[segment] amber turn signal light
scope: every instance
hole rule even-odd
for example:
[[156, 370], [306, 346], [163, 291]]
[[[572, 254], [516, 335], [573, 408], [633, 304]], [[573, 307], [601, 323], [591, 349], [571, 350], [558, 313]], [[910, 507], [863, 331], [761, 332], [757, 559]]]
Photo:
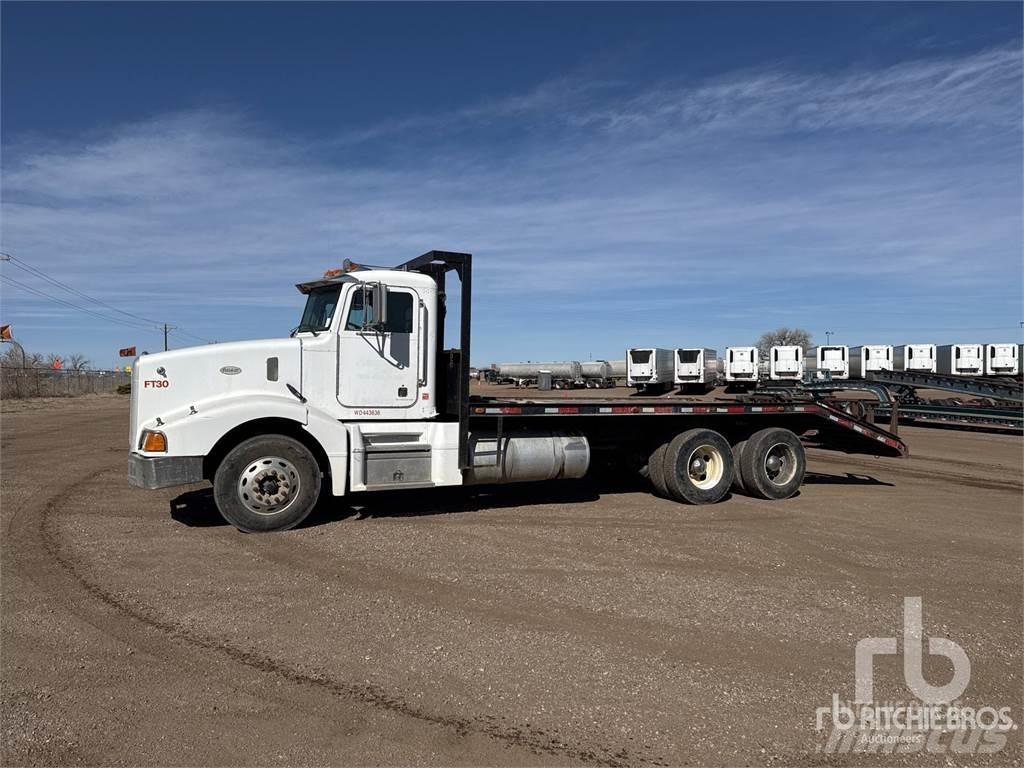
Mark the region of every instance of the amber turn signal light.
[[141, 449], [147, 452], [167, 452], [167, 443], [165, 435], [161, 432], [147, 430], [143, 434]]

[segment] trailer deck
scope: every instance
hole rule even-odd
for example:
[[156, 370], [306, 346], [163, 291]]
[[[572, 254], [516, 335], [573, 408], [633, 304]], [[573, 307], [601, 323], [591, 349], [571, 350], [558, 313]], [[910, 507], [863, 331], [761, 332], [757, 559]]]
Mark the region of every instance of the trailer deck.
[[871, 373], [866, 377], [869, 381], [873, 381], [891, 386], [899, 390], [920, 388], [935, 389], [979, 397], [986, 397], [998, 400], [1003, 400], [1019, 404], [1024, 403], [1024, 388], [1020, 382], [1011, 378], [991, 378], [954, 376], [945, 374], [904, 371], [877, 371]]
[[[898, 418], [903, 421], [927, 423], [950, 426], [1003, 428], [1024, 432], [1024, 412], [1019, 408], [1003, 408], [980, 405], [939, 403], [898, 404]], [[876, 418], [887, 420], [892, 418], [892, 405], [878, 405], [874, 411]]]
[[[809, 394], [835, 398], [837, 393], [851, 391], [870, 392], [877, 400], [877, 405], [865, 405], [860, 401], [847, 401], [846, 406], [857, 406], [852, 412], [865, 418], [888, 421], [893, 431], [899, 421], [928, 423], [954, 426], [1007, 428], [1019, 431], [1024, 430], [1024, 413], [1021, 409], [1023, 398], [1021, 382], [1010, 379], [987, 379], [918, 372], [882, 371], [869, 374], [867, 379], [858, 381], [838, 381], [802, 382], [793, 386], [770, 385], [761, 387], [757, 393], [782, 398], [798, 398]], [[922, 399], [918, 394], [917, 389], [931, 389], [980, 398], [979, 402], [963, 402], [956, 398], [939, 401]]]
[[528, 420], [590, 417], [605, 419], [641, 417], [684, 418], [696, 423], [730, 416], [729, 422], [745, 417], [764, 421], [766, 426], [785, 422], [785, 426], [817, 445], [819, 436], [830, 438], [824, 442], [847, 451], [893, 456], [908, 456], [908, 446], [896, 435], [872, 423], [856, 419], [839, 409], [817, 400], [780, 403], [712, 403], [672, 398], [658, 398], [652, 401], [639, 402], [635, 399], [538, 400], [471, 397], [469, 402], [470, 424], [491, 419], [524, 419]]

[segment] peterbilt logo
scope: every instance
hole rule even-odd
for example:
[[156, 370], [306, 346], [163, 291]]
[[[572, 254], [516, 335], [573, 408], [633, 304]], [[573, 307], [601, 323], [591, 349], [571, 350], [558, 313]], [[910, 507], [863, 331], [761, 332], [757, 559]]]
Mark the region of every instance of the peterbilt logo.
[[227, 375], [236, 375], [241, 373], [241, 368], [236, 366], [232, 366], [224, 366], [220, 368], [220, 373]]

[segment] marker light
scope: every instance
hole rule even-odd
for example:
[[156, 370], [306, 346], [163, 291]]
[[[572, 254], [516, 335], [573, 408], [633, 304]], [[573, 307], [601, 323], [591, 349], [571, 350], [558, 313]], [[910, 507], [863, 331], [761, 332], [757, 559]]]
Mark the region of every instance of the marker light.
[[348, 259], [345, 259], [341, 268], [336, 268], [328, 269], [324, 274], [324, 279], [328, 279], [333, 278], [364, 268], [363, 265], [355, 263]]
[[166, 436], [161, 432], [148, 430], [144, 430], [141, 441], [141, 447], [143, 451], [150, 452], [167, 452], [167, 445]]

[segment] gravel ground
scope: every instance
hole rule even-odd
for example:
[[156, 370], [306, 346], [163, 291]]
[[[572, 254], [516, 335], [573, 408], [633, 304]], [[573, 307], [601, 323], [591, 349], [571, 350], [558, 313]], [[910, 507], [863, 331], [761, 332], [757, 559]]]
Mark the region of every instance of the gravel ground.
[[[1022, 441], [1019, 436], [902, 428], [914, 456], [898, 460], [810, 451], [808, 482], [796, 498], [773, 504], [736, 495], [713, 507], [687, 507], [653, 497], [639, 484], [588, 481], [484, 490], [405, 492], [324, 504], [303, 528], [275, 535], [243, 535], [220, 522], [205, 486], [145, 493], [126, 483], [127, 398], [96, 397], [4, 409], [2, 429], [2, 764], [91, 765], [631, 765], [1021, 764], [1019, 730], [997, 755], [824, 755], [814, 710], [854, 693], [854, 645], [863, 637], [901, 635], [903, 597], [923, 597], [925, 635], [952, 638], [973, 663], [964, 704], [1011, 707], [1015, 720], [1022, 718]], [[908, 699], [898, 656], [876, 660], [876, 699]], [[939, 657], [926, 657], [925, 677], [941, 685], [951, 673]]]

